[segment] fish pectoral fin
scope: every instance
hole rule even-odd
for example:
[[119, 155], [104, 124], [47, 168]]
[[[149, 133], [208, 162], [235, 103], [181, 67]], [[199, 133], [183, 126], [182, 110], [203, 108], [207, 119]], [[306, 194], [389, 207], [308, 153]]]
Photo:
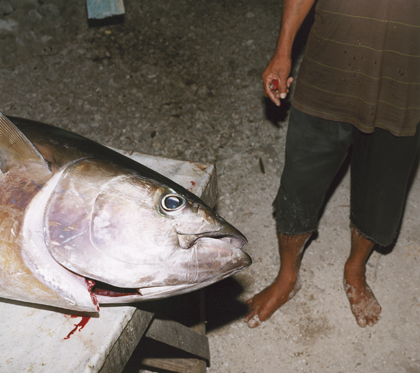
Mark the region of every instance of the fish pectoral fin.
[[34, 163], [42, 166], [49, 170], [50, 168], [48, 163], [42, 155], [29, 139], [4, 115], [0, 112], [0, 168], [3, 173], [6, 173], [14, 162]]

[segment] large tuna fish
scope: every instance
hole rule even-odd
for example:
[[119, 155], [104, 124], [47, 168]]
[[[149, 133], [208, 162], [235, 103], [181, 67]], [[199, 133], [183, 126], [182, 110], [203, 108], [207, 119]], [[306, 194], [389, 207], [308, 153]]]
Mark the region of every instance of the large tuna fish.
[[0, 297], [85, 312], [99, 312], [98, 303], [123, 303], [162, 298], [195, 290], [227, 277], [249, 265], [252, 260], [241, 250], [247, 241], [242, 234], [215, 213], [197, 197], [177, 184], [150, 169], [95, 142], [59, 128], [36, 122], [0, 115]]

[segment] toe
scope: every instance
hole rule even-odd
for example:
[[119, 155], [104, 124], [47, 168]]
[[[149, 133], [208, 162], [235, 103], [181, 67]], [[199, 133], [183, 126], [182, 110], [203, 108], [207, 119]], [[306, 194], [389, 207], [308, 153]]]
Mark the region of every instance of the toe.
[[251, 298], [246, 301], [246, 304], [250, 304], [253, 303], [254, 299], [254, 297]]
[[356, 318], [356, 321], [359, 326], [364, 328], [365, 327], [366, 327], [368, 323], [365, 317], [364, 316], [360, 316]]
[[258, 315], [256, 315], [252, 317], [248, 322], [248, 327], [253, 328], [254, 328], [258, 327], [261, 323], [261, 322]]
[[257, 310], [254, 308], [250, 308], [249, 311], [244, 320], [245, 323], [248, 323], [253, 317], [257, 316]]
[[378, 322], [380, 318], [380, 317], [381, 316], [377, 315], [373, 317], [372, 316], [372, 321], [373, 325], [378, 323]]

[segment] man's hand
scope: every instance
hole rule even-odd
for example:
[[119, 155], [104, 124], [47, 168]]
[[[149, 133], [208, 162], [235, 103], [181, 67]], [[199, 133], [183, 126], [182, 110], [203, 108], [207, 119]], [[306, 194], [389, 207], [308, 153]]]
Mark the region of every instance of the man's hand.
[[[264, 85], [265, 96], [269, 98], [278, 106], [280, 106], [280, 99], [286, 98], [293, 80], [289, 75], [291, 70], [291, 54], [294, 38], [303, 21], [316, 0], [283, 0], [282, 23], [281, 29], [278, 40], [276, 49], [272, 58], [265, 70], [262, 76]], [[278, 90], [269, 88], [273, 81], [278, 81]]]
[[289, 77], [290, 72], [291, 68], [291, 61], [290, 57], [284, 57], [274, 56], [265, 70], [262, 76], [264, 85], [264, 92], [266, 97], [270, 98], [272, 102], [279, 106], [281, 105], [280, 99], [284, 99], [287, 95], [290, 87], [293, 81], [293, 77]]

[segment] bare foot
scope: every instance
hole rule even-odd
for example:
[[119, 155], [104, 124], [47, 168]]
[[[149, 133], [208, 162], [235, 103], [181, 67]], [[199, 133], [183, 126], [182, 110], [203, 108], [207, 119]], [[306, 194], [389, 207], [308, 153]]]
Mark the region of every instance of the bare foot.
[[378, 322], [380, 318], [381, 308], [372, 291], [366, 282], [366, 262], [374, 246], [374, 242], [363, 236], [356, 228], [352, 228], [352, 240], [350, 256], [347, 260], [344, 271], [344, 288], [350, 304], [352, 312], [356, 319], [357, 324], [363, 328], [367, 325], [372, 326]]
[[254, 328], [260, 325], [261, 322], [266, 320], [271, 317], [274, 312], [289, 300], [293, 298], [296, 293], [300, 290], [301, 286], [300, 281], [281, 281], [278, 277], [272, 284], [259, 293], [255, 295], [247, 301], [249, 312], [244, 321], [247, 322], [250, 328]]
[[365, 275], [353, 275], [349, 273], [350, 271], [346, 269], [344, 277], [344, 285], [345, 291], [351, 306], [351, 310], [356, 319], [357, 324], [361, 327], [366, 327], [366, 325], [372, 326], [378, 322], [380, 318], [381, 308], [371, 289], [366, 282]]
[[299, 235], [286, 235], [282, 233], [278, 233], [279, 249], [281, 264], [278, 276], [271, 285], [247, 301], [249, 311], [244, 321], [247, 322], [249, 327], [254, 328], [260, 325], [261, 322], [267, 320], [280, 307], [289, 300], [293, 298], [296, 293], [300, 290], [301, 286], [299, 279], [299, 270], [302, 258], [303, 249], [306, 242], [313, 233], [307, 233]]

